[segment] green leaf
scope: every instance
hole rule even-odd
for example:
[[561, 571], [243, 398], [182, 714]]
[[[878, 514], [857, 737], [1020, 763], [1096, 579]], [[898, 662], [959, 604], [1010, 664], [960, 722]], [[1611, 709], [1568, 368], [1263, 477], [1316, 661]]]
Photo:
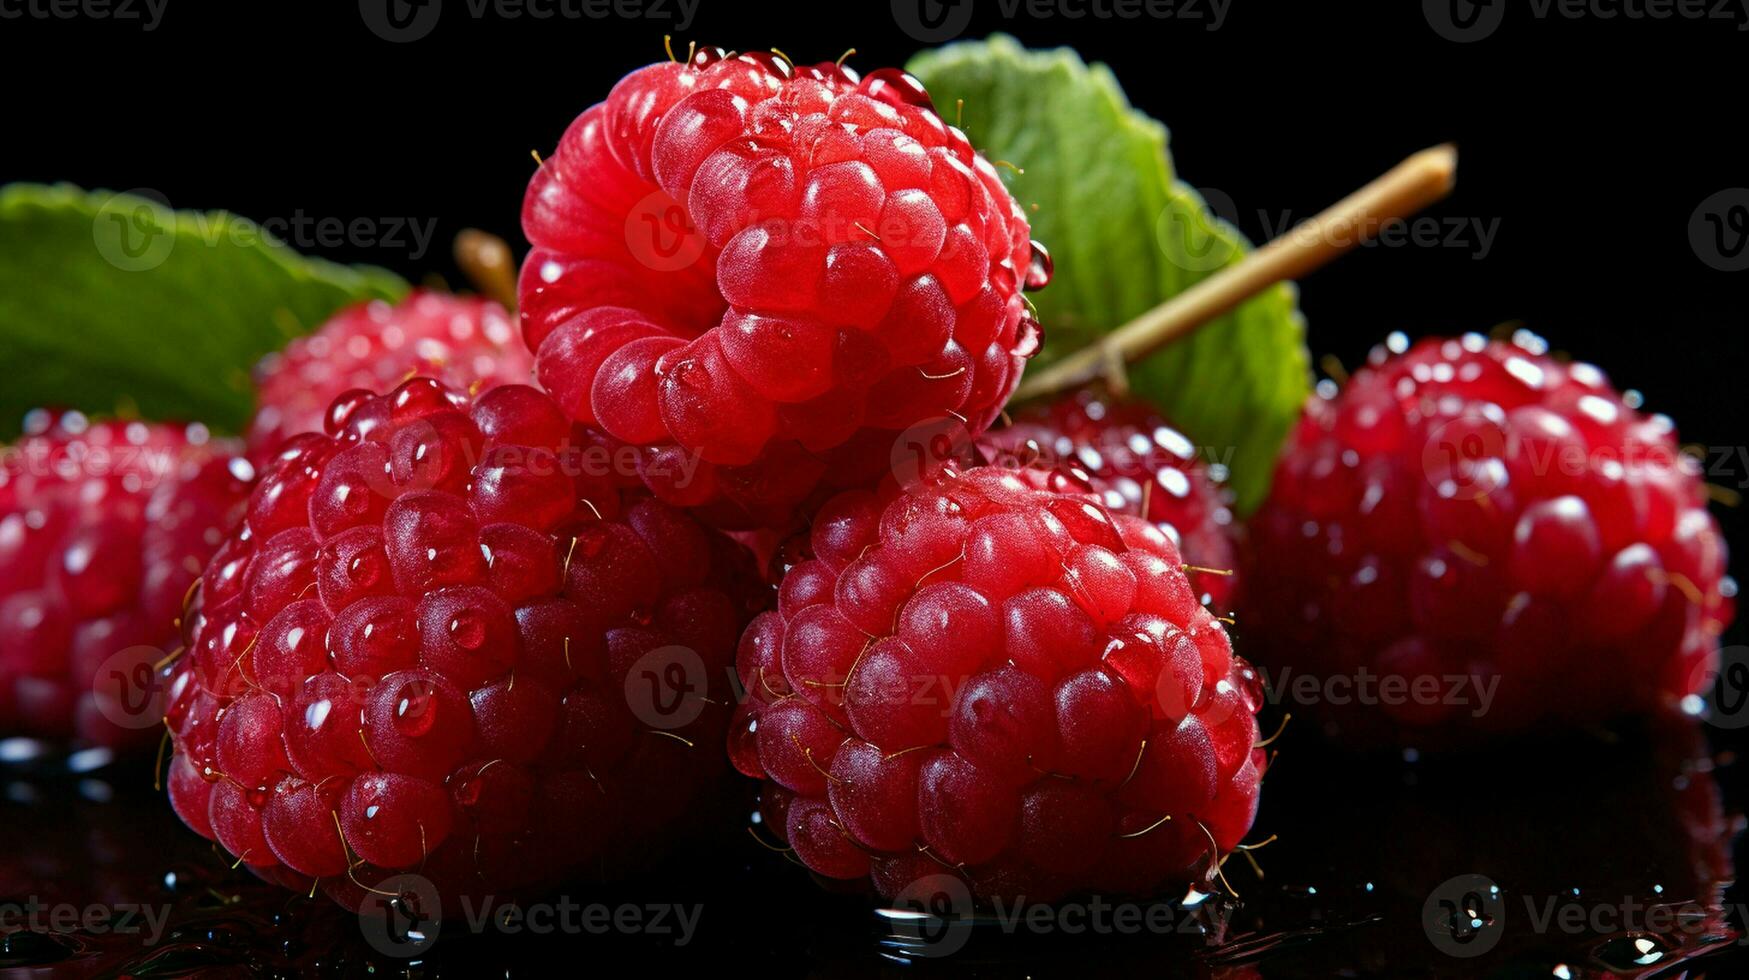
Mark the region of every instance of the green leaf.
[[[1164, 126], [1131, 107], [1113, 74], [1103, 65], [1088, 66], [1072, 50], [1028, 51], [1000, 34], [985, 41], [959, 43], [920, 54], [907, 66], [927, 87], [941, 112], [952, 120], [958, 111], [971, 141], [991, 159], [1012, 162], [1025, 173], [1003, 168], [1004, 178], [1029, 215], [1036, 238], [1052, 252], [1056, 273], [1051, 286], [1033, 295], [1047, 338], [1039, 364], [1062, 357], [1235, 261], [1251, 248], [1239, 232], [1213, 214], [1199, 194], [1173, 176]], [[1309, 392], [1310, 374], [1301, 318], [1291, 283], [1271, 288], [1189, 338], [1131, 368], [1131, 385], [1199, 443], [1211, 461], [1227, 465], [1241, 514], [1250, 512], [1266, 495], [1276, 456]]]
[[150, 198], [54, 185], [12, 184], [0, 188], [0, 434], [13, 435], [26, 410], [45, 405], [105, 414], [128, 410], [148, 419], [200, 420], [220, 431], [240, 431], [253, 407], [250, 372], [258, 359], [320, 324], [343, 305], [367, 298], [398, 299], [409, 287], [386, 269], [345, 266], [301, 256], [246, 219], [224, 212], [175, 212]]

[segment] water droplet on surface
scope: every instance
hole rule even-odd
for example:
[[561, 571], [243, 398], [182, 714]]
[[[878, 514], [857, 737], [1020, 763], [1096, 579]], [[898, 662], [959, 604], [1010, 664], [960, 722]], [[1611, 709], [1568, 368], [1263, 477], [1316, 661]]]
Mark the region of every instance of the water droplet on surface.
[[1628, 973], [1656, 964], [1677, 948], [1659, 935], [1648, 933], [1630, 933], [1612, 937], [1601, 942], [1592, 949], [1592, 956], [1612, 970]]

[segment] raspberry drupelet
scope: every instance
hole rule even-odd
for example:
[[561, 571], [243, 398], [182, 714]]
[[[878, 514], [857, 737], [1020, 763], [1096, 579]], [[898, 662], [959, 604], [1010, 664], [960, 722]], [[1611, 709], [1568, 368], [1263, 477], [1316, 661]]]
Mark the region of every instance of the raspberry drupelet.
[[1143, 403], [1082, 387], [1052, 402], [1022, 410], [1010, 425], [991, 430], [985, 438], [986, 455], [1002, 465], [1049, 471], [1054, 488], [1095, 493], [1115, 512], [1145, 516], [1173, 541], [1190, 566], [1189, 577], [1206, 604], [1221, 613], [1234, 610], [1239, 590], [1237, 535], [1239, 528], [1231, 510], [1232, 493], [1218, 479], [1220, 470], [1203, 462], [1193, 441]]
[[264, 459], [289, 437], [306, 432], [322, 433], [324, 416], [333, 399], [350, 389], [386, 390], [415, 375], [436, 378], [455, 388], [479, 393], [499, 384], [532, 382], [534, 361], [521, 342], [510, 314], [490, 300], [417, 290], [397, 304], [372, 299], [341, 310], [313, 333], [293, 340], [283, 350], [264, 358], [255, 371], [258, 406], [249, 429], [248, 441], [253, 459]]
[[[798, 68], [769, 53], [732, 56], [707, 48], [685, 62], [658, 63], [635, 71], [577, 119], [529, 183], [522, 224], [533, 247], [521, 271], [521, 323], [542, 383], [572, 417], [643, 449], [645, 482], [662, 498], [730, 527], [788, 526], [832, 491], [873, 484], [887, 465], [897, 434], [918, 423], [960, 418], [975, 436], [998, 416], [1041, 336], [1020, 292], [1049, 280], [1049, 257], [1031, 243], [1029, 225], [992, 165], [936, 113], [917, 80], [887, 68], [861, 79], [850, 69], [829, 64]], [[677, 476], [685, 457], [703, 458], [696, 475]]]
[[740, 772], [763, 781], [762, 823], [810, 869], [831, 879], [864, 879], [890, 899], [931, 874], [958, 875], [976, 897], [1047, 901], [1079, 891], [1149, 894], [1169, 885], [1203, 881], [1251, 826], [1266, 758], [1256, 746], [1261, 689], [1247, 663], [1234, 656], [1224, 627], [1197, 599], [1171, 540], [1141, 517], [1111, 514], [1094, 495], [1039, 490], [1011, 470], [945, 466], [900, 494], [851, 491], [828, 500], [809, 532], [812, 556], [788, 568], [777, 609], [756, 618], [742, 638], [736, 665], [747, 695], [730, 729], [730, 755]]
[[1372, 675], [1427, 692], [1384, 697], [1372, 706], [1318, 706], [1327, 724], [1349, 736], [1436, 745], [1468, 733], [1594, 722], [1681, 701], [1710, 679], [1720, 633], [1733, 617], [1735, 586], [1726, 576], [1726, 552], [1695, 462], [1680, 451], [1670, 418], [1643, 414], [1592, 365], [1554, 360], [1540, 339], [1522, 331], [1510, 344], [1474, 335], [1409, 343], [1396, 334], [1341, 389], [1313, 399], [1279, 466], [1271, 499], [1252, 523], [1244, 625], [1263, 665], [1332, 676]]
[[27, 419], [23, 439], [0, 449], [0, 736], [25, 735], [123, 750], [156, 742], [161, 705], [152, 700], [151, 669], [176, 648], [176, 618], [184, 597], [241, 513], [253, 471], [234, 442], [212, 438], [202, 425], [181, 427], [132, 421], [92, 422], [80, 413], [33, 412]]
[[166, 781], [181, 819], [264, 877], [304, 889], [315, 879], [336, 900], [351, 906], [393, 872], [416, 870], [445, 894], [519, 894], [643, 848], [658, 854], [680, 818], [699, 814], [729, 770], [720, 755], [736, 638], [763, 599], [748, 557], [735, 543], [649, 496], [631, 475], [616, 474], [596, 437], [574, 426], [543, 393], [522, 385], [500, 386], [472, 400], [432, 379], [416, 377], [385, 396], [353, 391], [333, 403], [324, 435], [300, 435], [282, 446], [251, 496], [245, 522], [209, 565], [184, 621], [188, 653], [175, 665], [167, 714], [175, 749]]

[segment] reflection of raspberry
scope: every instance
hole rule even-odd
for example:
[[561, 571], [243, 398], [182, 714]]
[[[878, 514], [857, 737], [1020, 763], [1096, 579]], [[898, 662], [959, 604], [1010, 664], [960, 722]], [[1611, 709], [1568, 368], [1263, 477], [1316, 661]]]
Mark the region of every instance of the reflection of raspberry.
[[[1405, 739], [1445, 725], [1507, 730], [1550, 717], [1570, 722], [1592, 721], [1696, 692], [1716, 656], [1718, 634], [1729, 620], [1735, 587], [1725, 576], [1725, 550], [1693, 461], [1679, 453], [1670, 419], [1640, 414], [1593, 366], [1556, 362], [1527, 334], [1511, 345], [1470, 335], [1452, 340], [1430, 339], [1395, 357], [1381, 347], [1337, 396], [1314, 399], [1278, 470], [1273, 498], [1252, 525], [1255, 560], [1247, 575], [1247, 635], [1261, 639], [1275, 663], [1353, 677], [1361, 669], [1400, 680], [1471, 676], [1463, 697], [1381, 698], [1381, 707], [1352, 713], [1354, 727], [1397, 727]], [[1473, 684], [1498, 679], [1499, 693], [1485, 713]]]
[[260, 403], [250, 428], [249, 445], [258, 460], [298, 433], [324, 431], [324, 412], [338, 395], [350, 389], [385, 390], [416, 374], [437, 378], [456, 388], [479, 390], [501, 384], [531, 381], [532, 360], [516, 336], [510, 316], [501, 306], [488, 300], [417, 291], [397, 305], [374, 300], [343, 309], [313, 334], [295, 339], [285, 349], [264, 359], [255, 372]]
[[1109, 398], [1091, 389], [1082, 389], [1047, 406], [1032, 408], [1018, 416], [1013, 424], [990, 432], [984, 441], [1001, 463], [1053, 470], [1064, 490], [1095, 490], [1109, 509], [1145, 516], [1173, 540], [1188, 563], [1210, 572], [1191, 570], [1190, 580], [1210, 606], [1220, 611], [1233, 609], [1238, 585], [1234, 519], [1230, 509], [1231, 495], [1200, 460], [1196, 445], [1142, 403]]
[[754, 578], [744, 552], [726, 539], [595, 467], [594, 443], [532, 387], [504, 385], [474, 400], [420, 377], [381, 397], [347, 393], [331, 411], [332, 436], [301, 435], [282, 448], [250, 498], [245, 525], [212, 560], [185, 624], [189, 653], [177, 665], [167, 714], [177, 745], [168, 780], [172, 802], [185, 822], [273, 880], [294, 884], [317, 877], [340, 902], [356, 905], [367, 885], [397, 870], [417, 869], [446, 895], [537, 886], [619, 849], [636, 833], [659, 837], [726, 768], [713, 750], [727, 715], [727, 667], [754, 596], [740, 591]]
[[[1374, 923], [1307, 946], [1293, 959], [1293, 976], [1347, 976], [1356, 962], [1367, 962], [1371, 976], [1507, 976], [1527, 973], [1523, 964], [1594, 959], [1605, 967], [1573, 975], [1648, 976], [1640, 957], [1663, 964], [1686, 963], [1740, 928], [1740, 916], [1724, 895], [1735, 878], [1731, 854], [1739, 820], [1726, 812], [1706, 735], [1690, 716], [1660, 713], [1617, 725], [1608, 739], [1590, 731], [1539, 738], [1533, 751], [1444, 754], [1406, 765], [1400, 755], [1352, 756], [1338, 765], [1287, 767], [1274, 774], [1258, 829], [1291, 828], [1298, 840], [1318, 840], [1317, 848], [1281, 848], [1268, 854], [1271, 880], [1322, 880], [1315, 903], [1324, 921]], [[1285, 894], [1254, 894], [1234, 928], [1306, 915], [1306, 897], [1284, 888]], [[1617, 919], [1576, 928], [1526, 929], [1522, 910], [1546, 908], [1565, 916], [1567, 907], [1610, 910]], [[1449, 914], [1461, 907], [1485, 912], [1489, 905], [1506, 915], [1453, 921]], [[1352, 801], [1351, 808], [1295, 805], [1306, 799]], [[1574, 819], [1575, 797], [1582, 797], [1586, 811], [1608, 818]], [[1343, 875], [1330, 881], [1331, 855], [1343, 855]], [[1511, 893], [1489, 897], [1486, 884], [1505, 886]], [[1559, 773], [1550, 772], [1549, 758], [1560, 758]]]
[[[523, 226], [534, 247], [521, 273], [521, 320], [542, 381], [572, 417], [646, 450], [645, 481], [663, 498], [682, 506], [710, 505], [705, 513], [723, 525], [784, 524], [815, 490], [871, 484], [886, 464], [896, 433], [922, 420], [959, 416], [979, 433], [996, 417], [1039, 339], [1019, 291], [1048, 279], [1048, 260], [1034, 257], [1027, 223], [990, 164], [936, 114], [916, 81], [889, 69], [862, 79], [840, 67], [794, 68], [773, 55], [724, 56], [711, 48], [686, 63], [660, 63], [633, 72], [575, 121], [529, 184]], [[697, 473], [676, 464], [686, 456], [705, 461]]]
[[730, 731], [730, 754], [741, 772], [767, 781], [762, 820], [815, 872], [837, 879], [871, 877], [889, 898], [926, 875], [961, 874], [976, 893], [1043, 900], [1082, 888], [1140, 892], [1207, 874], [1210, 848], [1227, 854], [1251, 825], [1264, 762], [1254, 717], [1262, 693], [1248, 665], [1234, 657], [1223, 626], [1196, 600], [1171, 541], [1138, 516], [1113, 516], [1092, 496], [1032, 490], [1020, 476], [998, 468], [945, 469], [884, 505], [865, 490], [841, 494], [827, 503], [811, 529], [812, 557], [788, 569], [777, 610], [758, 617], [742, 638], [737, 667], [748, 695]]
[[212, 440], [201, 426], [182, 428], [138, 422], [91, 423], [81, 414], [31, 414], [25, 439], [0, 451], [0, 735], [30, 734], [119, 747], [155, 739], [158, 713], [150, 667], [174, 647], [175, 619], [187, 590], [238, 516], [252, 472], [229, 441]]

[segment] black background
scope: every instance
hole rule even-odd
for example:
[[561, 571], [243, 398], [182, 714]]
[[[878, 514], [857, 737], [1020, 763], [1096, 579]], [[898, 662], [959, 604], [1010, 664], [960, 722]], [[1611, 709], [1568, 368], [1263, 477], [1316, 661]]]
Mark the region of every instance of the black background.
[[[1323, 4], [1234, 0], [1216, 31], [1209, 0], [1192, 3], [1197, 19], [1168, 19], [1006, 15], [999, 0], [960, 0], [974, 7], [966, 38], [1005, 30], [1031, 46], [1067, 44], [1112, 67], [1136, 105], [1168, 124], [1178, 175], [1233, 199], [1235, 220], [1253, 241], [1319, 210], [1418, 148], [1453, 140], [1462, 152], [1458, 191], [1426, 214], [1466, 230], [1459, 247], [1371, 246], [1301, 282], [1311, 350], [1354, 365], [1386, 332], [1443, 333], [1521, 322], [1574, 356], [1593, 361], [1677, 420], [1684, 439], [1727, 459], [1709, 479], [1732, 490], [1749, 483], [1743, 381], [1749, 273], [1714, 270], [1690, 242], [1690, 218], [1711, 194], [1747, 184], [1741, 105], [1749, 12], [1732, 9], [1735, 20], [1599, 17], [1644, 3], [1602, 2], [1578, 19], [1513, 2], [1494, 34], [1469, 44], [1446, 39], [1419, 2]], [[548, 152], [571, 119], [631, 69], [663, 57], [662, 36], [743, 50], [777, 46], [798, 61], [832, 60], [852, 46], [860, 70], [901, 63], [925, 44], [905, 31], [889, 2], [780, 5], [701, 0], [695, 22], [678, 31], [671, 0], [664, 18], [471, 17], [465, 0], [450, 0], [428, 37], [392, 44], [371, 32], [357, 2], [215, 3], [168, 0], [161, 23], [149, 33], [136, 21], [30, 16], [26, 0], [0, 0], [0, 11], [28, 15], [0, 20], [0, 85], [5, 86], [0, 181], [72, 181], [87, 187], [154, 189], [178, 208], [226, 208], [256, 219], [320, 218], [437, 221], [430, 254], [353, 244], [313, 251], [461, 284], [447, 244], [462, 227], [487, 228], [522, 250], [517, 218], [534, 151]], [[1716, 508], [1738, 553], [1749, 553], [1741, 511]], [[1746, 795], [1740, 773], [1725, 782], [1727, 800], [1740, 812]], [[1478, 223], [1494, 234], [1488, 254], [1479, 258]]]
[[[1420, 3], [1314, 4], [1233, 0], [1215, 31], [1211, 0], [1178, 0], [1188, 15], [1169, 19], [1099, 17], [1093, 0], [1070, 0], [1052, 10], [1089, 10], [1087, 17], [1009, 15], [1002, 0], [959, 0], [972, 6], [966, 38], [1005, 30], [1032, 46], [1067, 44], [1113, 68], [1135, 104], [1166, 123], [1179, 176], [1231, 198], [1238, 223], [1254, 241], [1316, 212], [1414, 150], [1449, 139], [1461, 147], [1459, 189], [1427, 215], [1466, 230], [1458, 247], [1368, 247], [1305, 279], [1301, 293], [1313, 351], [1353, 364], [1388, 331], [1451, 332], [1519, 321], [1646, 395], [1647, 407], [1674, 415], [1686, 441], [1719, 448], [1727, 462], [1714, 483], [1749, 483], [1742, 384], [1749, 273], [1711, 269], [1689, 244], [1689, 219], [1708, 196], [1746, 183], [1740, 99], [1749, 14], [1733, 9], [1736, 20], [1538, 15], [1531, 4], [1514, 2], [1493, 34], [1468, 44], [1442, 38]], [[517, 214], [535, 150], [549, 152], [568, 122], [629, 70], [663, 57], [662, 35], [740, 50], [777, 46], [799, 61], [833, 60], [851, 46], [862, 70], [901, 63], [925, 44], [902, 30], [891, 2], [792, 4], [700, 0], [692, 23], [679, 32], [675, 0], [661, 0], [665, 18], [472, 16], [467, 0], [449, 0], [431, 32], [416, 41], [392, 44], [371, 32], [356, 2], [218, 4], [165, 0], [161, 22], [147, 33], [138, 20], [28, 17], [0, 20], [0, 77], [7, 93], [0, 180], [72, 181], [88, 187], [154, 189], [179, 208], [227, 208], [258, 220], [307, 218], [437, 221], [431, 250], [353, 245], [313, 249], [335, 258], [386, 265], [417, 281], [433, 274], [460, 283], [446, 244], [463, 227], [487, 228], [521, 248]], [[1639, 9], [1645, 0], [1594, 0], [1601, 10]], [[7, 13], [54, 0], [2, 0]], [[1494, 233], [1480, 259], [1478, 225]], [[1742, 519], [1724, 514], [1735, 540]]]

